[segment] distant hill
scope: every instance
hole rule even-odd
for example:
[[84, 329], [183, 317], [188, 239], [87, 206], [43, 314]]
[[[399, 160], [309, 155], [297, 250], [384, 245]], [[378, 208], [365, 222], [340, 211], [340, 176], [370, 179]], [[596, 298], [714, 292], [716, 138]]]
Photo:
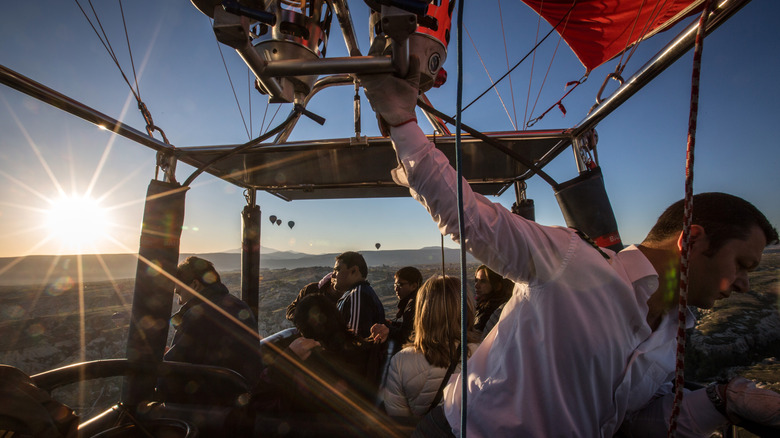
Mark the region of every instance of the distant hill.
[[[21, 258], [11, 257], [0, 258], [0, 286], [23, 285], [76, 281], [79, 277], [79, 256], [71, 255], [61, 256], [38, 255]], [[106, 254], [102, 255], [81, 255], [81, 276], [84, 282], [91, 282], [134, 278], [136, 273], [137, 259], [134, 254]], [[362, 252], [369, 266], [414, 266], [441, 263], [441, 247], [428, 247], [414, 250], [374, 250]], [[313, 255], [295, 252], [277, 251], [269, 248], [267, 252], [261, 252], [260, 264], [262, 269], [292, 269], [306, 267], [332, 267], [337, 253]], [[220, 253], [192, 254], [180, 254], [181, 260], [191, 255], [195, 255], [212, 261], [220, 272], [239, 271], [241, 264], [241, 253], [222, 252]], [[456, 249], [444, 249], [445, 263], [459, 263], [460, 251]], [[472, 264], [475, 260], [469, 255], [467, 261]]]

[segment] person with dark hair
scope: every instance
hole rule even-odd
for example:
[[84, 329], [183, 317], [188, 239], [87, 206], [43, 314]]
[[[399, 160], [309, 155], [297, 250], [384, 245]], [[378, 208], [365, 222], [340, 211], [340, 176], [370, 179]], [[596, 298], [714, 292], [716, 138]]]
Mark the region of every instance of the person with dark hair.
[[[376, 354], [378, 346], [348, 330], [345, 322], [335, 304], [323, 294], [312, 294], [300, 299], [294, 315], [294, 323], [301, 336], [297, 338], [280, 354], [275, 355], [263, 372], [250, 400], [250, 411], [283, 419], [297, 418], [289, 423], [293, 437], [310, 427], [309, 421], [326, 418], [358, 424], [365, 420], [358, 416], [360, 410], [372, 410], [376, 396], [379, 365]], [[336, 417], [327, 417], [332, 414]]]
[[[459, 346], [461, 338], [461, 311], [460, 280], [455, 277], [437, 275], [428, 279], [422, 286], [417, 294], [413, 338], [391, 359], [386, 385], [383, 391], [384, 406], [387, 413], [394, 417], [415, 417], [420, 418], [441, 401], [440, 391], [444, 379], [449, 377], [447, 373], [452, 364], [451, 374], [457, 374], [460, 369], [460, 353]], [[474, 329], [474, 304], [469, 298], [466, 304], [468, 325], [469, 357], [479, 344], [479, 335]]]
[[[665, 436], [674, 403], [671, 381], [675, 373], [678, 323], [677, 303], [681, 282], [679, 271], [683, 247], [682, 218], [682, 205], [677, 204], [664, 214], [646, 240], [617, 252], [593, 246], [570, 228], [544, 226], [514, 214], [471, 190], [468, 184], [459, 180], [447, 157], [423, 133], [416, 123], [415, 107], [419, 91], [419, 58], [410, 56], [409, 73], [404, 79], [388, 74], [361, 75], [360, 80], [375, 112], [389, 131], [400, 165], [392, 171], [395, 182], [410, 189], [412, 196], [426, 207], [444, 234], [452, 234], [473, 256], [516, 284], [498, 322], [469, 360], [467, 376], [455, 376], [445, 390], [443, 407], [432, 410], [418, 425], [417, 436], [452, 436], [461, 434], [461, 407], [466, 414], [465, 432], [471, 437], [496, 436], [613, 436], [619, 431], [638, 436]], [[743, 199], [720, 193], [693, 196], [693, 223], [690, 229], [687, 284], [688, 304], [708, 309], [717, 300], [749, 289], [748, 273], [758, 266], [765, 247], [778, 241], [777, 232], [756, 208]], [[776, 434], [780, 429], [780, 394], [757, 387], [744, 378], [685, 393], [677, 418], [677, 435], [706, 436], [728, 422], [746, 425], [759, 424]], [[459, 230], [458, 186], [462, 186], [464, 236]], [[687, 312], [686, 325], [693, 325], [693, 315]], [[467, 394], [465, 407], [460, 396], [463, 387]]]
[[384, 342], [390, 339], [394, 340], [396, 344], [394, 352], [398, 352], [405, 343], [409, 341], [413, 330], [415, 317], [416, 297], [418, 290], [423, 282], [422, 275], [418, 269], [414, 267], [409, 266], [399, 269], [394, 276], [394, 289], [399, 301], [397, 306], [398, 310], [394, 319], [387, 320], [385, 324], [376, 324], [371, 327], [371, 331], [372, 339], [376, 342]]
[[342, 294], [333, 287], [332, 276], [332, 272], [328, 272], [321, 280], [309, 284], [302, 288], [296, 298], [288, 306], [286, 312], [286, 319], [292, 322], [294, 319], [295, 310], [298, 303], [306, 296], [313, 294], [323, 294], [335, 303], [336, 303]]
[[[164, 356], [164, 360], [225, 367], [234, 370], [243, 376], [251, 386], [263, 368], [259, 350], [259, 336], [257, 332], [257, 322], [254, 315], [246, 303], [229, 293], [220, 276], [210, 261], [192, 255], [178, 266], [176, 274], [177, 284], [175, 292], [182, 307], [170, 319], [175, 330], [171, 345]], [[175, 387], [183, 391], [188, 382], [176, 382], [176, 376], [167, 376], [160, 381], [159, 390], [170, 392]]]
[[375, 324], [385, 322], [384, 307], [370, 284], [366, 279], [367, 275], [367, 265], [362, 255], [356, 252], [349, 251], [336, 257], [332, 278], [333, 287], [342, 294], [337, 303], [338, 308], [347, 324], [347, 327], [360, 337], [367, 338], [371, 335], [370, 329]]
[[504, 278], [483, 264], [478, 267], [475, 272], [475, 300], [476, 304], [475, 325], [475, 330], [481, 333], [486, 334], [492, 326], [486, 330], [486, 326], [494, 313], [498, 312], [497, 320], [500, 315], [502, 307], [509, 299], [514, 285], [508, 280]]

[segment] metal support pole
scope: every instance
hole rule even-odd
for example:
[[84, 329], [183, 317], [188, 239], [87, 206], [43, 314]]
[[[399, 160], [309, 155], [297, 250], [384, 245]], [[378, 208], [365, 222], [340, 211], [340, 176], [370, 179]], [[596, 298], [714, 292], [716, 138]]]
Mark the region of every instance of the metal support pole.
[[360, 87], [357, 81], [355, 81], [354, 86], [354, 98], [353, 102], [354, 120], [355, 139], [359, 139], [361, 132], [361, 102], [359, 92]]
[[242, 241], [241, 264], [241, 299], [248, 304], [256, 319], [258, 319], [259, 299], [259, 277], [260, 255], [260, 220], [261, 212], [260, 208], [256, 203], [256, 190], [252, 189], [248, 189], [247, 194], [247, 203], [242, 212]]

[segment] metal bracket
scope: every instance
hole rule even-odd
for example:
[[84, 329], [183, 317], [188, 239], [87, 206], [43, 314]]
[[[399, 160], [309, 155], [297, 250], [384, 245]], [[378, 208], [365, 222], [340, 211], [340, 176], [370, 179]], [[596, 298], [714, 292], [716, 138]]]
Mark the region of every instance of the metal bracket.
[[392, 54], [393, 64], [396, 66], [398, 74], [405, 77], [408, 72], [409, 62], [409, 48], [408, 39], [417, 30], [417, 16], [413, 13], [391, 6], [382, 5], [381, 10], [381, 25], [383, 33], [391, 38], [392, 42]]
[[159, 170], [163, 171], [164, 182], [177, 184], [175, 175], [176, 167], [178, 161], [175, 155], [164, 151], [158, 151], [156, 158], [156, 164], [155, 179], [158, 179]]
[[583, 173], [596, 167], [598, 167], [598, 155], [596, 149], [598, 139], [598, 135], [594, 128], [573, 139], [572, 142], [572, 147], [577, 167], [579, 173]]

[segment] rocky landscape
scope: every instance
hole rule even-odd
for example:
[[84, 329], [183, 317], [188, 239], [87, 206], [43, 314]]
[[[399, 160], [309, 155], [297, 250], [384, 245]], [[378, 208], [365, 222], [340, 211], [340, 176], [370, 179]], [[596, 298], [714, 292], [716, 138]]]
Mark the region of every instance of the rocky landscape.
[[[81, 361], [124, 357], [130, 307], [133, 294], [133, 280], [106, 281], [85, 283], [82, 289], [66, 277], [42, 286], [1, 286], [0, 294], [0, 363], [16, 366], [29, 375]], [[778, 290], [780, 286], [780, 247], [767, 250], [760, 267], [751, 274], [751, 292], [746, 294], [737, 294], [719, 303], [712, 310], [700, 311], [696, 328], [689, 333], [686, 351], [686, 379], [704, 383], [736, 375], [744, 375], [780, 391], [780, 346], [780, 314], [778, 310]], [[332, 268], [328, 266], [302, 268], [262, 270], [260, 286], [259, 334], [265, 337], [291, 325], [285, 318], [286, 307], [304, 285], [318, 280]], [[96, 414], [118, 401], [121, 379], [116, 378], [89, 382], [79, 388], [64, 388], [55, 392], [55, 397], [77, 409], [84, 419]], [[396, 300], [392, 287], [395, 266], [370, 267], [369, 279], [384, 303], [389, 315], [393, 313]], [[222, 279], [232, 291], [240, 291], [240, 278], [238, 272], [225, 272]], [[441, 271], [441, 265], [420, 265], [425, 277]], [[446, 265], [447, 274], [459, 276], [459, 266]], [[468, 274], [471, 279], [476, 265], [470, 264]]]

